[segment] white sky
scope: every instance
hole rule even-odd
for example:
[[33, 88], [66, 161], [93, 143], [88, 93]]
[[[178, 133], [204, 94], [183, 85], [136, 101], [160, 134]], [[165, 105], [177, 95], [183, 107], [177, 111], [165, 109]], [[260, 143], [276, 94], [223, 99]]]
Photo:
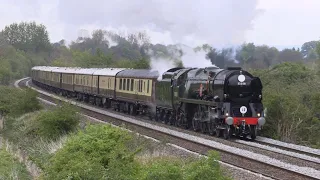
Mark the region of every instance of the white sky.
[[50, 36], [51, 42], [56, 42], [62, 39], [73, 40], [78, 36], [80, 29], [86, 29], [90, 31], [97, 28], [109, 28], [118, 29], [122, 27], [129, 30], [135, 29], [146, 29], [153, 42], [166, 43], [183, 43], [192, 46], [198, 45], [205, 42], [218, 47], [234, 44], [239, 44], [245, 41], [279, 47], [284, 47], [301, 46], [304, 42], [320, 39], [320, 23], [318, 23], [320, 16], [319, 10], [320, 6], [320, 0], [174, 0], [130, 0], [91, 0], [89, 1], [79, 0], [0, 0], [0, 28], [3, 29], [5, 25], [15, 22], [34, 20], [47, 26]]
[[253, 21], [254, 29], [247, 32], [246, 35], [246, 40], [255, 42], [259, 44], [277, 45], [284, 46], [290, 46], [296, 45], [301, 46], [305, 42], [315, 40], [320, 40], [320, 24], [318, 20], [320, 17], [320, 0], [260, 0], [257, 7], [259, 8], [263, 8], [265, 12], [259, 16]]

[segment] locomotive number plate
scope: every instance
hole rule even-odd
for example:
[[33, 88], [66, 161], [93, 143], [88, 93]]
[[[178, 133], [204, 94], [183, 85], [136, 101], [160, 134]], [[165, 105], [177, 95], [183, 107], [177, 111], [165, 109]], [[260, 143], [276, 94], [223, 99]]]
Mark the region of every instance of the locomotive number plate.
[[246, 106], [242, 106], [241, 108], [240, 106], [240, 111], [243, 115], [244, 114], [247, 112], [247, 107]]

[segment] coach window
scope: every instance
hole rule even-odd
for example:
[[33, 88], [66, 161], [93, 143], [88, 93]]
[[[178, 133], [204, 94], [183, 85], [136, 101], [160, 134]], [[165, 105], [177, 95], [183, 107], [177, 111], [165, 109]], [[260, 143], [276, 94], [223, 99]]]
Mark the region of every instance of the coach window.
[[151, 80], [148, 80], [147, 85], [147, 93], [149, 93], [149, 87], [150, 83], [149, 85], [150, 81]]
[[140, 91], [140, 80], [136, 81], [136, 89], [139, 93]]
[[123, 90], [126, 90], [126, 79], [123, 79]]
[[142, 92], [142, 82], [143, 81], [139, 80], [139, 92]]
[[127, 88], [126, 88], [128, 92], [130, 90], [129, 86], [130, 88], [130, 81], [131, 80], [127, 79]]
[[133, 91], [134, 83], [134, 79], [131, 79], [131, 91]]
[[145, 92], [146, 91], [145, 82], [144, 80], [143, 82], [143, 92]]
[[122, 90], [122, 79], [120, 79], [119, 88], [119, 90]]

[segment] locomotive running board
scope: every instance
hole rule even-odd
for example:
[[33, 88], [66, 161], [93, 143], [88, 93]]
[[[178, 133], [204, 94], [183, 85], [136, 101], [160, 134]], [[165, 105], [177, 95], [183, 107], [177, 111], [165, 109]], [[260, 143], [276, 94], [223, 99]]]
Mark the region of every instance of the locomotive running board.
[[180, 101], [181, 102], [193, 104], [198, 104], [210, 106], [217, 106], [217, 103], [216, 102], [208, 101], [201, 100], [191, 99], [181, 98], [179, 99]]

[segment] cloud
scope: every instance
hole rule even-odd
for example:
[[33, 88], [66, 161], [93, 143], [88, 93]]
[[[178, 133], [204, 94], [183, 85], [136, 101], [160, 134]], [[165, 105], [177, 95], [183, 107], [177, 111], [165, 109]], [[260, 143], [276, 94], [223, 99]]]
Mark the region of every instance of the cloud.
[[260, 11], [256, 9], [257, 4], [257, 0], [233, 1], [235, 0], [200, 0], [196, 1], [192, 0], [155, 0], [151, 1], [145, 0], [121, 0], [107, 1], [99, 0], [85, 1], [69, 0], [67, 1], [60, 1], [58, 7], [59, 13], [59, 19], [68, 26], [66, 30], [68, 34], [74, 34], [74, 28], [82, 26], [85, 24], [97, 27], [114, 28], [124, 28], [128, 30], [147, 29], [151, 31], [156, 35], [155, 39], [163, 39], [161, 37], [170, 37], [169, 43], [184, 43], [192, 46], [204, 43], [214, 44], [218, 46], [241, 43], [245, 40], [245, 32], [252, 27], [252, 21]]

